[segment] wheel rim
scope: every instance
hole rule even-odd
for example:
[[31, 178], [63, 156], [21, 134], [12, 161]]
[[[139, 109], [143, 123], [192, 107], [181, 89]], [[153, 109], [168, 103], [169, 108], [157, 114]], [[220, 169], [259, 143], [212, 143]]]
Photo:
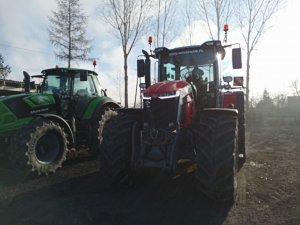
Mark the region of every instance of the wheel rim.
[[59, 138], [58, 138], [56, 134], [52, 133], [48, 132], [50, 133], [47, 133], [38, 140], [36, 147], [36, 156], [39, 161], [40, 162], [44, 164], [49, 164], [57, 160], [61, 154], [61, 142]]

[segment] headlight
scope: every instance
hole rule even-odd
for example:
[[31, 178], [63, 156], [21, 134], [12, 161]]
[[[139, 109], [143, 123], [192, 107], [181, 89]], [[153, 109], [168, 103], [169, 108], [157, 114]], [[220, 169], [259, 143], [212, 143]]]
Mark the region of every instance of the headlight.
[[142, 96], [143, 100], [151, 100], [151, 97], [147, 94], [143, 93]]
[[[157, 94], [153, 94], [153, 96], [157, 97], [160, 99], [164, 99], [178, 97], [180, 95], [180, 91], [179, 90], [177, 91], [165, 92], [161, 93], [157, 96]], [[143, 100], [151, 100], [151, 94], [147, 94], [143, 93], [142, 98], [143, 96]]]
[[161, 93], [159, 96], [160, 99], [164, 99], [178, 97], [180, 95], [180, 91], [171, 91], [173, 92], [169, 92]]

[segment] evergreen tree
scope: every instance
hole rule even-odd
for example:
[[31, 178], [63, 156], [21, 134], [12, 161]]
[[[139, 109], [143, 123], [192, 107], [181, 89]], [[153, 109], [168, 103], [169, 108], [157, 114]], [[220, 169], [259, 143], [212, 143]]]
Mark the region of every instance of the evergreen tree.
[[270, 95], [270, 93], [265, 89], [262, 96], [261, 100], [257, 103], [256, 108], [261, 111], [264, 112], [269, 113], [273, 113], [274, 107], [275, 107], [274, 102], [274, 101]]
[[57, 0], [58, 10], [57, 12], [53, 11], [53, 16], [48, 18], [50, 23], [48, 30], [51, 44], [56, 48], [55, 54], [59, 59], [64, 61], [68, 61], [68, 67], [70, 67], [73, 60], [78, 61], [83, 61], [87, 60], [87, 56], [91, 49], [90, 44], [91, 41], [85, 38], [85, 34], [87, 22], [87, 16], [82, 12], [81, 7], [79, 0]]
[[2, 79], [6, 79], [6, 78], [11, 71], [11, 67], [8, 65], [5, 66], [4, 63], [4, 58], [0, 52], [0, 78]]

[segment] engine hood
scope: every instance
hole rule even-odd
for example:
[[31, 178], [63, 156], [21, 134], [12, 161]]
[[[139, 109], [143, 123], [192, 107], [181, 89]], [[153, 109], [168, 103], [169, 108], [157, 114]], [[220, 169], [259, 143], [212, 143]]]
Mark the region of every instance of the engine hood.
[[149, 87], [144, 91], [144, 96], [147, 97], [153, 97], [151, 98], [159, 97], [161, 94], [166, 93], [176, 92], [177, 91], [187, 87], [189, 84], [188, 82], [181, 80], [179, 81], [165, 81], [156, 83]]
[[0, 108], [1, 116], [5, 114], [9, 114], [11, 113], [15, 116], [19, 118], [24, 117], [31, 116], [35, 114], [42, 113], [50, 112], [51, 111], [56, 110], [56, 102], [53, 96], [49, 94], [43, 94], [36, 93], [32, 94], [20, 94], [2, 97], [0, 97]]

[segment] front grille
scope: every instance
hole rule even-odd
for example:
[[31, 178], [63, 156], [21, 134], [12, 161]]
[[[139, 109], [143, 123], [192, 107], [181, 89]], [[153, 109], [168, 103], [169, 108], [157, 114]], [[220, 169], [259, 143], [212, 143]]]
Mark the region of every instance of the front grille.
[[153, 115], [154, 119], [154, 124], [156, 128], [165, 129], [170, 131], [176, 129], [178, 125], [177, 118], [178, 109], [179, 97], [175, 97], [173, 98], [161, 99], [157, 98], [151, 99], [150, 102], [151, 111]]

